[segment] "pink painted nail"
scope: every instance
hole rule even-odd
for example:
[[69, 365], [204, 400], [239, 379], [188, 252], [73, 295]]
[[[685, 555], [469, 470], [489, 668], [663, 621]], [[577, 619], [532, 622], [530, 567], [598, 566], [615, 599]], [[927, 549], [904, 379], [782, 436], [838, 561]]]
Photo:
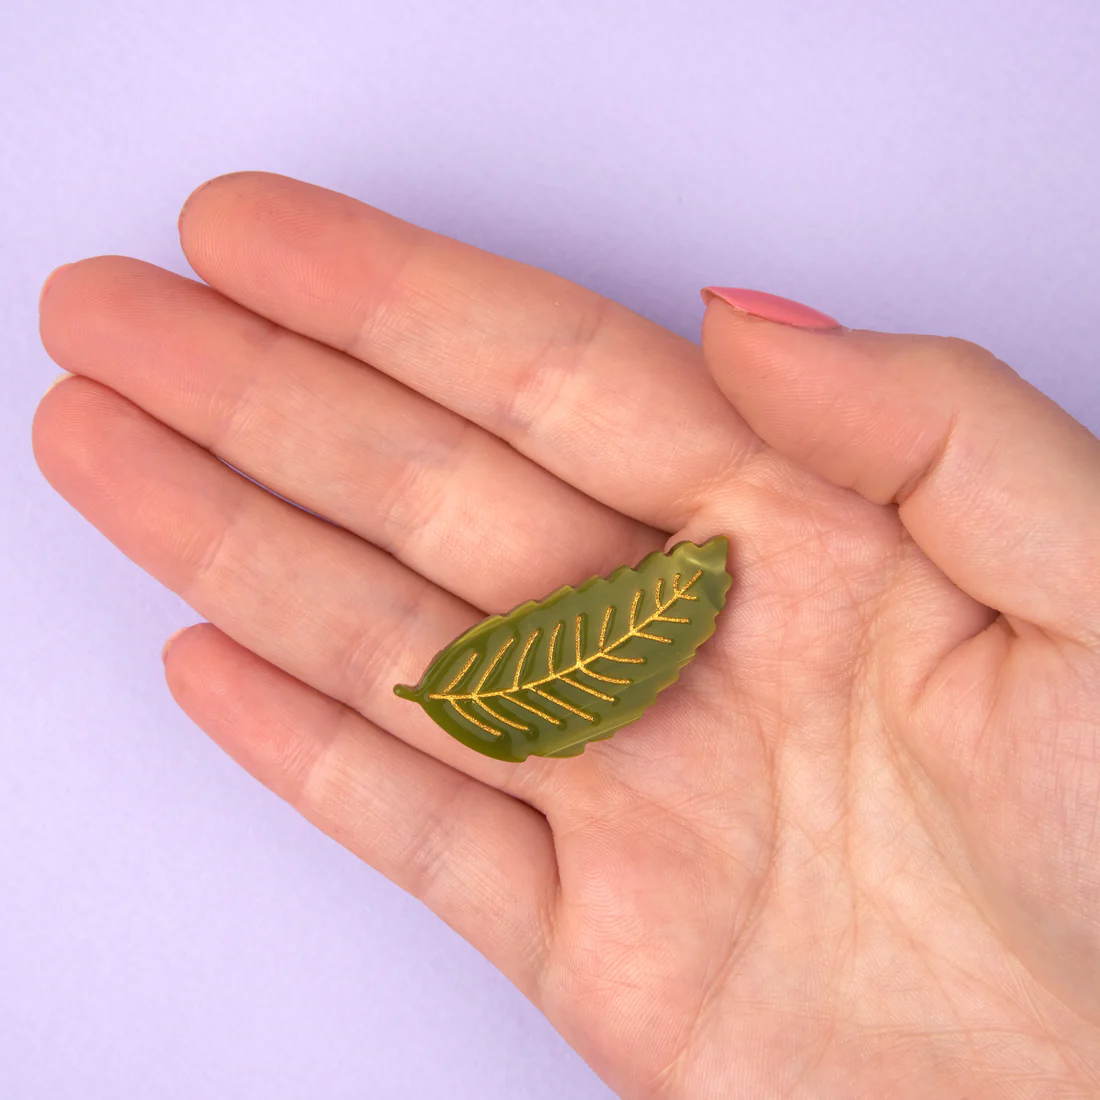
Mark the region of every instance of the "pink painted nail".
[[827, 330], [841, 327], [839, 322], [825, 314], [789, 299], [768, 293], [744, 288], [709, 286], [700, 291], [704, 303], [709, 302], [709, 296], [717, 297], [739, 311], [771, 321], [814, 330]]

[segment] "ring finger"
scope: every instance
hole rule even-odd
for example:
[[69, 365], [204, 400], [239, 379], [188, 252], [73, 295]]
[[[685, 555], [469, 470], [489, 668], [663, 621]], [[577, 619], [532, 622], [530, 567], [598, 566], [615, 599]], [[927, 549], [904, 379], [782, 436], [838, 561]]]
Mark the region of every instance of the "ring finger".
[[407, 742], [485, 783], [523, 795], [537, 787], [544, 761], [536, 758], [519, 765], [500, 762], [470, 751], [438, 728], [421, 710], [393, 696], [393, 683], [417, 678], [429, 659], [448, 639], [477, 620], [479, 612], [361, 539], [268, 493], [111, 390], [85, 378], [73, 378], [53, 388], [41, 402], [34, 424], [35, 457], [50, 483], [120, 549], [238, 643], [320, 691], [348, 705]]

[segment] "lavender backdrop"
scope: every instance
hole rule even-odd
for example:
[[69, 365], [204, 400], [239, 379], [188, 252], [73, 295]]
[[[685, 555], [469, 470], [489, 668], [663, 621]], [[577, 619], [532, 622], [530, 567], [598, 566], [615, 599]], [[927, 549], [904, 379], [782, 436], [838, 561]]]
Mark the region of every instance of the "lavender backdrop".
[[544, 0], [310, 0], [4, 0], [0, 8], [0, 472], [0, 1096], [12, 1100], [210, 1098], [600, 1098], [610, 1094], [528, 1003], [435, 917], [313, 830], [221, 756], [175, 708], [161, 680], [160, 642], [195, 615], [124, 559], [47, 488], [31, 460], [28, 423], [54, 370], [36, 340], [36, 299], [42, 278], [58, 262], [120, 251], [186, 271], [174, 234], [177, 209], [190, 188], [209, 176], [246, 167], [282, 171], [352, 193], [409, 219], [576, 278], [695, 338], [703, 283], [744, 284], [794, 296], [857, 326], [961, 335], [989, 346], [1094, 428], [1100, 427], [1096, 326], [1100, 313], [1100, 7], [1095, 1], [837, 0]]

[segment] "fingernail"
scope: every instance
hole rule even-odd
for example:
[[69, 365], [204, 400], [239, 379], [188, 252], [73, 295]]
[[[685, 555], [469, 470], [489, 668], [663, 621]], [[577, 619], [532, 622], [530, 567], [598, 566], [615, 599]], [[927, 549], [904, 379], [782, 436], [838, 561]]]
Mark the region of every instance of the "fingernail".
[[222, 176], [216, 176], [206, 181], [195, 188], [185, 200], [180, 210], [177, 221], [178, 226], [182, 225], [185, 215], [199, 194], [217, 180], [223, 178]]
[[52, 389], [65, 380], [73, 376], [70, 372], [64, 371], [59, 375], [50, 383], [45, 393], [49, 393]]
[[162, 648], [161, 654], [162, 662], [166, 660], [167, 654], [170, 648], [183, 632], [189, 629], [186, 625], [172, 633], [165, 642]]
[[74, 265], [71, 263], [66, 263], [57, 267], [48, 275], [41, 288], [39, 302], [43, 300], [51, 286], [60, 272]]
[[702, 289], [700, 293], [704, 303], [709, 303], [710, 296], [717, 297], [739, 311], [774, 322], [812, 330], [827, 330], [841, 328], [840, 323], [828, 315], [792, 300], [768, 293], [744, 288], [709, 286]]

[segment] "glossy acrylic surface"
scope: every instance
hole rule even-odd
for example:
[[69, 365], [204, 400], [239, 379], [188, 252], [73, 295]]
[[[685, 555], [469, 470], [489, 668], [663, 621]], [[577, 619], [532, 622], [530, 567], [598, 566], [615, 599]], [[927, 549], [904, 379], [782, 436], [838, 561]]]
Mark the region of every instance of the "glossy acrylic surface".
[[436, 656], [417, 686], [396, 685], [396, 694], [418, 702], [443, 729], [473, 749], [502, 760], [520, 761], [531, 755], [564, 757], [579, 754], [590, 741], [602, 739], [639, 717], [662, 689], [674, 682], [699, 645], [711, 635], [731, 581], [725, 567], [729, 540], [719, 535], [701, 546], [683, 541], [666, 554], [651, 553], [634, 568], [622, 566], [607, 577], [593, 577], [576, 588], [564, 586], [541, 601], [527, 601], [503, 616], [491, 616], [459, 637]]

